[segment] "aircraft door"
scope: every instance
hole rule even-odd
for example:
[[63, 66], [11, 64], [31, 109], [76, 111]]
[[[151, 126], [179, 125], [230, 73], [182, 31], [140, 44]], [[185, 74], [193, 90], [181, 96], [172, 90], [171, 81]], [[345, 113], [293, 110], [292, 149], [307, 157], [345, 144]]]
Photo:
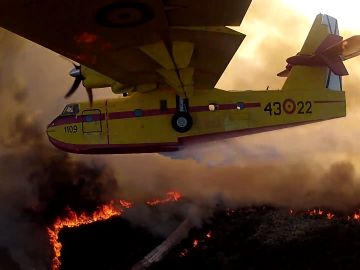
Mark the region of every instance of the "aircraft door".
[[84, 134], [89, 133], [101, 133], [103, 128], [102, 125], [101, 116], [101, 112], [99, 109], [95, 109], [93, 110], [84, 110], [82, 114], [82, 126], [83, 132]]
[[93, 144], [106, 144], [108, 143], [107, 136], [107, 128], [105, 116], [100, 109], [91, 109], [87, 110], [82, 111], [82, 130], [83, 134], [88, 142], [88, 143]]
[[107, 131], [106, 114], [103, 107], [95, 109], [90, 109], [82, 111], [82, 127], [83, 139], [86, 144], [92, 144], [101, 145], [109, 143]]

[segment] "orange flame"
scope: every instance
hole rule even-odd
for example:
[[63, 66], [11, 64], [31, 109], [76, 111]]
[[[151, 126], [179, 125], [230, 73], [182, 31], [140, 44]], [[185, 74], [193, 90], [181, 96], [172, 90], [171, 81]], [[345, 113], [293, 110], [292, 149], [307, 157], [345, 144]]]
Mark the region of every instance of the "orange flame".
[[324, 211], [320, 209], [314, 209], [312, 210], [308, 210], [307, 213], [308, 215], [313, 216], [322, 216], [324, 213]]
[[[332, 220], [336, 217], [335, 214], [331, 213], [330, 211], [318, 209], [312, 209], [314, 210], [309, 210], [304, 213], [311, 216], [323, 216], [327, 218], [328, 220]], [[350, 216], [346, 216], [348, 221], [352, 220], [356, 221], [360, 221], [360, 209], [359, 212], [356, 212]], [[290, 215], [291, 215], [295, 212], [292, 210], [290, 210]]]
[[187, 249], [183, 249], [185, 250], [181, 251], [179, 256], [182, 257], [184, 257], [188, 255], [188, 250]]
[[119, 200], [120, 205], [124, 208], [127, 209], [129, 209], [133, 207], [133, 203], [123, 200]]
[[[62, 218], [57, 218], [51, 228], [47, 228], [50, 243], [52, 247], [54, 253], [54, 257], [52, 260], [52, 270], [58, 270], [61, 265], [60, 261], [62, 245], [59, 240], [59, 234], [61, 230], [65, 227], [70, 228], [93, 223], [96, 222], [109, 219], [116, 216], [121, 216], [125, 209], [129, 209], [133, 207], [133, 203], [124, 200], [120, 200], [115, 204], [114, 200], [108, 204], [103, 205], [99, 207], [94, 213], [90, 214], [83, 213], [79, 215], [71, 209], [67, 209], [67, 216]], [[182, 195], [178, 192], [168, 192], [166, 198], [161, 200], [157, 199], [147, 202], [148, 205], [153, 206], [164, 203], [177, 201], [181, 199]]]
[[353, 220], [360, 221], [360, 212], [355, 212], [352, 216], [348, 216], [348, 220]]
[[[120, 216], [123, 212], [123, 210], [115, 206], [113, 201], [111, 203], [104, 205], [100, 206], [95, 212], [89, 215], [83, 213], [79, 215], [71, 209], [67, 209], [67, 217], [61, 218], [57, 218], [55, 222], [51, 228], [47, 228], [49, 239], [53, 249], [54, 255], [52, 262], [51, 270], [57, 270], [60, 268], [61, 264], [60, 260], [62, 245], [59, 240], [59, 234], [61, 230], [65, 227], [71, 228], [74, 227], [78, 227], [82, 225], [89, 224], [99, 221], [106, 220], [116, 216]], [[128, 208], [133, 207], [131, 203], [124, 201], [120, 201], [120, 205], [124, 208]], [[126, 207], [123, 206], [126, 205]]]
[[180, 200], [182, 196], [179, 192], [171, 191], [173, 192], [168, 192], [166, 198], [161, 200], [159, 199], [155, 199], [151, 201], [145, 203], [151, 206], [155, 206], [161, 204], [167, 203], [170, 202], [174, 202]]
[[[323, 216], [330, 220], [334, 219], [335, 215], [329, 211], [324, 210], [320, 209], [315, 209], [311, 210], [307, 210], [305, 213], [306, 215], [315, 216]], [[290, 210], [290, 215], [291, 215], [295, 212], [292, 210]]]

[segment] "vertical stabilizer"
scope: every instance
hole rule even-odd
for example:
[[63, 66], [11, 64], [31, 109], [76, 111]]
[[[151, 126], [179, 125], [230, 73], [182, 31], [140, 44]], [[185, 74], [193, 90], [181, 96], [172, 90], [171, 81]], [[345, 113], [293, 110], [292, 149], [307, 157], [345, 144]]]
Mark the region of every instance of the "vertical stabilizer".
[[[318, 65], [315, 63], [312, 65], [297, 65], [293, 66], [289, 69], [288, 78], [283, 86], [283, 90], [313, 91], [320, 90], [342, 91], [342, 76], [337, 75], [326, 66]], [[316, 18], [305, 42], [300, 52], [297, 57], [314, 55], [330, 46], [332, 41], [337, 43], [343, 39], [339, 35], [338, 23], [336, 19], [327, 15], [319, 14]], [[342, 60], [334, 63], [340, 65], [340, 70], [342, 67]]]

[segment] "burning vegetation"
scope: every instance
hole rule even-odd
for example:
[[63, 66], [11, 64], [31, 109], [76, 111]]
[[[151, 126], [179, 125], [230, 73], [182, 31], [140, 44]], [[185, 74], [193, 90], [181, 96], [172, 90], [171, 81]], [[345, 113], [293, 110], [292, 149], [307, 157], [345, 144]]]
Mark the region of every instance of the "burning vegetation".
[[349, 216], [340, 213], [336, 215], [328, 211], [317, 209], [305, 211], [298, 211], [282, 209], [271, 207], [249, 207], [249, 208], [217, 210], [211, 219], [204, 223], [202, 227], [191, 230], [187, 239], [185, 239], [176, 247], [160, 262], [154, 265], [149, 269], [192, 269], [196, 268], [207, 269], [334, 269], [354, 269], [360, 262], [359, 256], [360, 252], [358, 248], [360, 242], [355, 236], [360, 233], [360, 224], [356, 214]]
[[[339, 266], [349, 266], [359, 263], [359, 253], [355, 248], [359, 243], [353, 235], [360, 232], [360, 212], [355, 212], [351, 215], [346, 215], [316, 208], [311, 210], [302, 211], [279, 209], [271, 207], [252, 207], [236, 209], [228, 208], [215, 208], [213, 216], [200, 227], [191, 229], [188, 235], [175, 247], [163, 254], [165, 257], [160, 260], [148, 263], [149, 258], [154, 258], [159, 251], [161, 246], [155, 247], [165, 239], [152, 236], [146, 227], [142, 228], [127, 224], [121, 216], [126, 210], [136, 207], [133, 203], [120, 199], [101, 206], [91, 214], [83, 213], [79, 215], [69, 209], [64, 217], [57, 219], [52, 228], [48, 228], [49, 238], [55, 255], [52, 266], [52, 270], [65, 269], [72, 269], [81, 265], [90, 269], [98, 267], [105, 267], [104, 261], [98, 248], [105, 249], [104, 256], [113, 255], [121, 264], [114, 263], [108, 269], [113, 269], [116, 265], [128, 269], [142, 269], [146, 268], [155, 269], [180, 269], [196, 267], [214, 269], [231, 268], [260, 269], [264, 267], [293, 268], [297, 269]], [[84, 259], [89, 257], [85, 262], [77, 259], [80, 253], [92, 252], [86, 248], [88, 242], [81, 244], [75, 243], [76, 235], [82, 239], [90, 239], [96, 243], [98, 239], [106, 236], [95, 236], [88, 233], [95, 230], [82, 229], [94, 223], [98, 223], [97, 228], [109, 226], [113, 234], [122, 234], [116, 236], [127, 249], [116, 255], [108, 251], [114, 248], [112, 243], [108, 247], [92, 245], [94, 256], [85, 255], [80, 257]], [[182, 198], [179, 192], [169, 192], [165, 198], [151, 200], [146, 202], [147, 206], [156, 211], [157, 207], [169, 203], [180, 203]], [[59, 239], [59, 234], [64, 229], [62, 237], [66, 241], [64, 256], [61, 252], [63, 247]], [[130, 236], [136, 239], [141, 238], [140, 242], [127, 240]], [[60, 256], [66, 263], [61, 268]], [[134, 264], [144, 256], [141, 264]], [[78, 254], [71, 254], [66, 249], [72, 250]], [[333, 258], [328, 258], [328, 253], [333, 254]], [[344, 249], [338, 251], [338, 245]], [[156, 248], [147, 255], [151, 248]], [[109, 229], [99, 229], [100, 232]], [[89, 232], [82, 236], [84, 231]], [[75, 244], [76, 248], [70, 248]], [[112, 222], [115, 226], [110, 226]]]
[[[134, 203], [123, 200], [117, 201], [111, 201], [110, 203], [99, 206], [93, 213], [89, 214], [85, 213], [78, 214], [74, 211], [69, 208], [66, 209], [66, 214], [62, 217], [58, 217], [52, 226], [47, 228], [50, 243], [54, 254], [54, 258], [52, 260], [52, 264], [51, 269], [56, 270], [60, 269], [61, 261], [60, 261], [62, 245], [59, 240], [59, 235], [60, 231], [64, 228], [72, 228], [90, 224], [101, 221], [104, 221], [112, 218], [121, 216], [125, 210], [133, 207]], [[180, 200], [181, 196], [180, 192], [168, 192], [166, 198], [162, 199], [153, 199], [145, 203], [150, 206], [155, 206], [160, 205], [165, 203], [174, 202]]]
[[59, 232], [65, 227], [70, 228], [77, 227], [88, 224], [109, 219], [115, 216], [119, 216], [122, 214], [123, 210], [116, 207], [112, 201], [110, 204], [100, 206], [98, 210], [93, 213], [89, 215], [83, 213], [78, 215], [73, 211], [69, 208], [66, 218], [57, 218], [55, 222], [51, 228], [47, 228], [50, 242], [54, 253], [54, 257], [52, 261], [52, 270], [58, 270], [61, 264], [60, 260], [61, 252], [62, 245], [59, 240]]

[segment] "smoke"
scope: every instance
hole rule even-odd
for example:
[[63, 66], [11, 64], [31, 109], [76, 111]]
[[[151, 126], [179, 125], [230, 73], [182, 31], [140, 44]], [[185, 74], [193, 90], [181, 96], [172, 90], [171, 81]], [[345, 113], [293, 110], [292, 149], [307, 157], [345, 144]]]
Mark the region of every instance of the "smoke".
[[[290, 129], [238, 138], [224, 141], [192, 146], [175, 153], [161, 155], [140, 155], [105, 158], [114, 169], [125, 196], [137, 198], [157, 196], [170, 189], [177, 189], [194, 200], [212, 202], [212, 198], [222, 198], [237, 205], [262, 204], [271, 204], [284, 207], [301, 208], [320, 206], [348, 212], [360, 204], [358, 164], [360, 147], [357, 141], [360, 129], [357, 124], [360, 120], [357, 103], [359, 79], [357, 66], [359, 58], [347, 63], [351, 76], [344, 79], [344, 87], [347, 91], [348, 104], [348, 118], [335, 120]], [[269, 6], [260, 1], [254, 1], [241, 27], [236, 29], [249, 34], [219, 83], [219, 88], [232, 89], [265, 89], [268, 84], [273, 89], [280, 89], [284, 80], [275, 76], [285, 67], [285, 60], [299, 51], [309, 31], [313, 21], [281, 5], [280, 1], [274, 1]], [[343, 31], [345, 38], [356, 34], [348, 29]]]
[[[312, 161], [296, 161], [290, 162], [282, 161], [259, 161], [255, 163], [212, 166], [188, 160], [172, 160], [159, 156], [153, 156], [150, 160], [145, 156], [124, 159], [118, 169], [118, 179], [122, 188], [121, 196], [128, 197], [137, 197], [140, 202], [144, 198], [159, 196], [168, 190], [174, 189], [182, 192], [184, 196], [200, 204], [206, 203], [210, 206], [216, 204], [220, 197], [224, 202], [238, 206], [244, 206], [256, 204], [269, 204], [289, 208], [301, 209], [315, 207], [323, 207], [341, 211], [351, 211], [360, 205], [360, 177], [354, 164], [349, 161], [339, 161], [329, 164], [323, 164]], [[136, 160], [137, 164], [141, 164], [141, 173], [133, 164]]]
[[44, 117], [39, 100], [33, 101], [32, 92], [36, 89], [29, 87], [28, 83], [18, 75], [18, 65], [23, 59], [27, 44], [20, 39], [5, 31], [0, 31], [1, 48], [0, 53], [0, 68], [1, 72], [0, 89], [0, 104], [2, 112], [0, 116], [1, 127], [0, 142], [0, 177], [1, 181], [0, 190], [0, 228], [2, 232], [0, 236], [0, 268], [8, 270], [15, 269], [49, 269], [51, 253], [46, 230], [46, 226], [50, 226], [58, 216], [63, 214], [68, 206], [78, 212], [92, 211], [100, 204], [108, 201], [115, 196], [114, 192], [118, 189], [117, 183], [110, 171], [103, 162], [80, 161], [76, 158], [51, 147], [45, 139], [44, 126], [41, 122]]

